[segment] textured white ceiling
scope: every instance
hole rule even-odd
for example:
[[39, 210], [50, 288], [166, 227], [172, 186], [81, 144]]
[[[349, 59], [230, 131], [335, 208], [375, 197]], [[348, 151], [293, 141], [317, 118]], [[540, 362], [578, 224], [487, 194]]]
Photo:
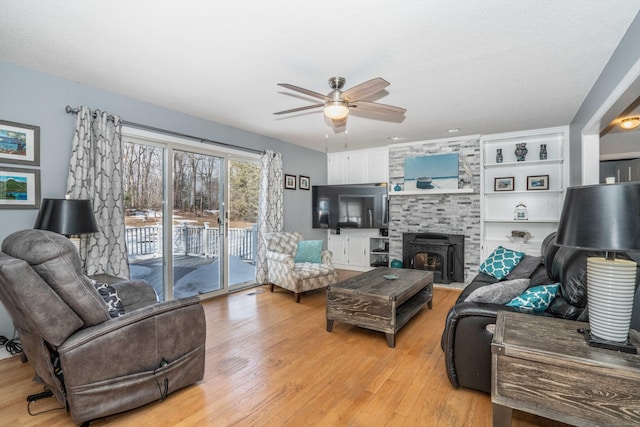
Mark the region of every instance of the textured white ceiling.
[[[336, 151], [386, 145], [390, 136], [400, 136], [402, 142], [449, 137], [448, 128], [461, 128], [460, 135], [484, 134], [569, 124], [640, 8], [639, 0], [544, 0], [526, 3], [509, 0], [418, 0], [395, 2], [384, 0], [352, 0], [341, 2], [307, 2], [290, 0], [184, 1], [154, 0], [66, 1], [0, 0], [0, 59], [220, 123], [323, 151]], [[335, 133], [325, 122], [321, 110], [276, 117], [271, 113], [318, 102], [276, 86], [282, 81], [322, 93], [330, 92], [326, 80], [333, 75], [347, 78], [346, 88], [378, 76], [390, 82], [386, 96], [370, 99], [408, 109], [402, 123], [373, 120], [351, 115], [346, 132]]]

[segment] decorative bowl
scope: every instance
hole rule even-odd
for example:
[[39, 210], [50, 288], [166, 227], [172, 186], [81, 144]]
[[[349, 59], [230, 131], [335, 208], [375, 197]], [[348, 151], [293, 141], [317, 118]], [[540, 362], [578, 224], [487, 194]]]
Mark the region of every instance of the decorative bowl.
[[531, 239], [533, 236], [522, 237], [512, 236], [506, 236], [511, 242], [521, 244], [527, 243], [527, 241]]

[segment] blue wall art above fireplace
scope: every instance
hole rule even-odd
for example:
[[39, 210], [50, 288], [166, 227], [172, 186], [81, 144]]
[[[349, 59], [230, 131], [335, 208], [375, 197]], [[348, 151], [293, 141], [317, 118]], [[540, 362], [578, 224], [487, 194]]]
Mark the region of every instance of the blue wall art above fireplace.
[[458, 189], [459, 161], [459, 157], [458, 153], [450, 153], [446, 154], [431, 155], [405, 158], [404, 190], [410, 190], [451, 189]]

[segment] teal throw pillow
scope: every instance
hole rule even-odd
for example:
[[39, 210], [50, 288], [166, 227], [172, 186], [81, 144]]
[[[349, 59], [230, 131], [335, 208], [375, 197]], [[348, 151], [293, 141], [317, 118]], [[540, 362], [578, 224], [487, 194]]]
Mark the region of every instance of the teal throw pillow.
[[560, 283], [554, 284], [535, 286], [528, 289], [519, 296], [516, 297], [505, 305], [513, 307], [519, 311], [526, 312], [542, 312], [546, 310], [554, 299], [558, 290]]
[[323, 241], [321, 240], [304, 240], [299, 242], [294, 260], [295, 263], [301, 263], [305, 262], [314, 263], [322, 263], [322, 258], [321, 260]]
[[498, 246], [484, 262], [480, 266], [480, 271], [501, 280], [506, 276], [517, 266], [521, 259], [525, 256], [525, 252], [519, 252], [499, 246]]

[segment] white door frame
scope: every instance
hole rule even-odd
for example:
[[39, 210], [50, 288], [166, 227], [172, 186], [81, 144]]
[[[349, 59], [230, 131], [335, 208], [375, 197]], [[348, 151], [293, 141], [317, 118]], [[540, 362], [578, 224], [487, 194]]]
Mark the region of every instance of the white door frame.
[[640, 78], [640, 58], [620, 82], [601, 106], [587, 123], [581, 132], [581, 165], [582, 169], [581, 180], [581, 185], [599, 184], [600, 180], [599, 173], [600, 151], [600, 132], [603, 127], [602, 119], [608, 111], [624, 93], [636, 80]]

